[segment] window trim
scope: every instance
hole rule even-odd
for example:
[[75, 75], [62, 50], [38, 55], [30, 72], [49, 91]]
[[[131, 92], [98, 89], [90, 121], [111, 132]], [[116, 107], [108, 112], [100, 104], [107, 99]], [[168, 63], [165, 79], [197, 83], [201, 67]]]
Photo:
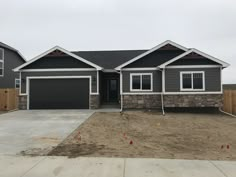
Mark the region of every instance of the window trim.
[[[16, 89], [20, 89], [21, 85], [21, 80], [19, 78], [15, 78], [15, 87]], [[16, 87], [16, 81], [19, 80], [19, 87]]]
[[[153, 73], [130, 73], [130, 91], [135, 91], [148, 92], [152, 92], [153, 90]], [[150, 89], [146, 90], [148, 89], [143, 90], [142, 87], [142, 77], [143, 75], [147, 75], [150, 76]], [[133, 76], [140, 76], [141, 80], [140, 78], [140, 89], [133, 89]]]
[[0, 49], [2, 51], [3, 57], [1, 61], [0, 59], [0, 63], [2, 63], [2, 67], [0, 69], [2, 69], [2, 74], [0, 74], [0, 77], [4, 77], [4, 58], [5, 60], [4, 56], [5, 58], [4, 50], [5, 49], [1, 48]]
[[[205, 91], [205, 72], [203, 71], [181, 71], [180, 74], [180, 91]], [[202, 82], [203, 88], [201, 89], [194, 89], [193, 86], [193, 74], [196, 74], [194, 73], [202, 74]], [[191, 74], [191, 87], [193, 88], [183, 88], [183, 74]]]

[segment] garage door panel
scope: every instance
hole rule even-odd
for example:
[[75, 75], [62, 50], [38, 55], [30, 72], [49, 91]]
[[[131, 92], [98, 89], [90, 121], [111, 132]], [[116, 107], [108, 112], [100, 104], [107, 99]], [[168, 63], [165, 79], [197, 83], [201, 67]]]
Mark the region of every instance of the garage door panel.
[[88, 109], [89, 107], [89, 79], [84, 78], [82, 79], [74, 78], [72, 79], [34, 79], [30, 80], [30, 109]]

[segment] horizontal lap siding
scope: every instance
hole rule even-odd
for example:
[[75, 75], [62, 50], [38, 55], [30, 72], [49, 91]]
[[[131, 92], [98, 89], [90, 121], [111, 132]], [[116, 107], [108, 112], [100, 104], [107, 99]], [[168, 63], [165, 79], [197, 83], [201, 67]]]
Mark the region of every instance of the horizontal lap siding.
[[61, 71], [63, 72], [22, 72], [21, 75], [22, 84], [21, 85], [21, 93], [26, 93], [26, 89], [27, 81], [26, 77], [45, 76], [90, 76], [93, 78], [91, 79], [92, 85], [92, 93], [96, 93], [97, 91], [97, 71], [73, 71], [65, 72]]
[[[15, 79], [18, 78], [19, 78], [19, 73], [13, 72], [13, 69], [24, 63], [23, 59], [15, 52], [7, 49], [4, 49], [4, 77], [0, 76], [0, 88], [15, 88]], [[1, 66], [3, 64], [1, 63], [0, 63]]]
[[162, 88], [162, 83], [161, 78], [162, 80], [162, 75], [161, 71], [157, 70], [151, 71], [142, 71], [136, 70], [138, 71], [122, 71], [123, 85], [123, 92], [130, 92], [130, 74], [133, 73], [153, 73], [153, 92], [161, 92]]
[[166, 69], [165, 72], [165, 88], [166, 92], [179, 92], [180, 90], [180, 72], [183, 71], [204, 71], [205, 73], [205, 91], [210, 92], [216, 92], [221, 91], [221, 68], [191, 68], [187, 69]]

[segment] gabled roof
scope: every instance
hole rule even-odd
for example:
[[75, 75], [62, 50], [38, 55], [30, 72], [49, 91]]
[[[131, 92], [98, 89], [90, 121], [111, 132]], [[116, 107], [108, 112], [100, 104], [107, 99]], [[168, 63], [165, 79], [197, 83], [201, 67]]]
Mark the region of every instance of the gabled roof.
[[43, 53], [34, 58], [14, 69], [15, 73], [16, 72], [28, 65], [36, 61], [50, 53], [56, 50], [58, 50], [68, 55], [85, 63], [97, 69], [97, 70], [101, 70], [103, 68], [99, 66], [81, 57], [70, 52], [65, 49], [62, 48], [58, 46], [56, 46]]
[[164, 46], [168, 45], [169, 44], [180, 49], [184, 51], [185, 51], [189, 50], [187, 48], [180, 45], [172, 41], [168, 40], [164, 42], [145, 52], [126, 62], [122, 64], [115, 68], [117, 70], [119, 70], [124, 67], [138, 60], [151, 53], [159, 49]]
[[113, 69], [118, 66], [141, 54], [147, 51], [148, 50], [112, 50], [108, 51], [81, 51], [71, 52], [79, 56], [104, 68], [105, 69]]
[[2, 42], [0, 42], [0, 47], [6, 48], [17, 53], [26, 63], [26, 60], [22, 54], [16, 49]]
[[218, 63], [224, 67], [228, 67], [229, 65], [229, 64], [212, 56], [209, 55], [196, 49], [192, 48], [193, 49], [190, 49], [184, 53], [164, 63], [158, 66], [160, 68], [164, 68], [171, 63], [172, 63], [177, 60], [182, 58], [187, 55], [193, 52], [194, 53], [198, 54], [217, 63]]

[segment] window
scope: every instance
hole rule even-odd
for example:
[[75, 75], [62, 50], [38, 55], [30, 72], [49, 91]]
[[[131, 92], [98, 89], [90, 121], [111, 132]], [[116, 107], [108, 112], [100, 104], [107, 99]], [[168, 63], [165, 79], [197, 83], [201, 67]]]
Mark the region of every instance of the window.
[[15, 79], [15, 88], [20, 88], [20, 79]]
[[4, 51], [1, 47], [0, 49], [0, 76], [3, 76], [4, 74]]
[[130, 90], [133, 91], [152, 91], [152, 73], [144, 73], [140, 74], [136, 73], [132, 73], [130, 76]]
[[205, 79], [204, 72], [202, 71], [195, 71], [191, 72], [180, 72], [180, 79], [181, 89], [179, 90], [184, 91], [192, 91], [196, 90], [197, 91], [201, 91], [205, 90]]

